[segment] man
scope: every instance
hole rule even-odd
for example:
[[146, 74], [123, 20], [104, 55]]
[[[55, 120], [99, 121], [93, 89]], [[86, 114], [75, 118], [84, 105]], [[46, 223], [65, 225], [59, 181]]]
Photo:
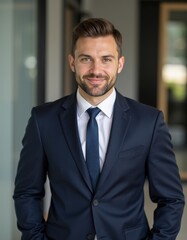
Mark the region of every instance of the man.
[[[162, 240], [175, 240], [179, 230], [184, 204], [184, 199], [178, 171], [168, 131], [163, 119], [163, 114], [154, 108], [138, 103], [119, 94], [114, 87], [117, 77], [124, 65], [124, 59], [121, 48], [122, 44], [122, 38], [120, 33], [108, 20], [93, 18], [81, 22], [73, 31], [73, 50], [69, 58], [70, 69], [74, 72], [78, 87], [77, 92], [54, 102], [34, 108], [25, 133], [15, 184], [14, 200], [18, 221], [18, 227], [22, 233], [22, 240], [40, 240], [44, 239], [61, 240], [90, 240], [94, 239], [101, 240], [140, 240], [147, 239]], [[144, 183], [146, 178], [148, 179], [151, 200], [158, 205], [154, 213], [154, 224], [150, 229], [144, 210]], [[44, 221], [41, 204], [44, 194], [44, 184], [48, 174], [52, 196], [47, 222]], [[90, 112], [94, 108], [98, 110], [95, 117], [91, 120]], [[90, 129], [95, 129], [90, 133]], [[94, 159], [90, 160], [94, 155]]]

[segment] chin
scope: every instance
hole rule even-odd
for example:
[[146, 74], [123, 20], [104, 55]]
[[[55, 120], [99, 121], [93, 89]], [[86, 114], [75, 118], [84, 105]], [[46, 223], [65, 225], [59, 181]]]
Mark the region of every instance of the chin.
[[89, 94], [91, 96], [95, 97], [99, 97], [104, 95], [110, 90], [108, 89], [92, 89], [88, 91], [87, 90], [87, 94]]

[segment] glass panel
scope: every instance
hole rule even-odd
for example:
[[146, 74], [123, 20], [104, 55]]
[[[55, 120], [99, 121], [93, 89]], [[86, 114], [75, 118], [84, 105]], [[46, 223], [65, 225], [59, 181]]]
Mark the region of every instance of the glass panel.
[[168, 19], [166, 25], [166, 54], [164, 60], [164, 64], [162, 70], [162, 79], [166, 88], [167, 102], [167, 113], [168, 123], [172, 137], [175, 151], [178, 163], [180, 169], [181, 177], [186, 180], [187, 178], [187, 158], [186, 160], [187, 152], [187, 10], [185, 11], [170, 10], [168, 15]]
[[[21, 142], [17, 140], [24, 135], [24, 127], [28, 119], [32, 106], [36, 105], [37, 95], [37, 68], [36, 70], [37, 62], [37, 8], [36, 0], [17, 0], [14, 9], [14, 41], [13, 45], [14, 53], [14, 65], [13, 72], [14, 70], [13, 88], [14, 100], [13, 105], [14, 113], [14, 120], [13, 124], [14, 134], [14, 147], [15, 157], [16, 161], [19, 157], [20, 147]], [[17, 160], [16, 163], [17, 166]]]
[[1, 192], [0, 217], [0, 224], [1, 228], [0, 233], [0, 239], [9, 240], [13, 240], [20, 239], [20, 235], [16, 227], [16, 221], [14, 212], [12, 196], [13, 192], [13, 184], [18, 160], [21, 147], [21, 140], [23, 136], [25, 127], [29, 116], [31, 107], [36, 104], [37, 84], [36, 52], [37, 46], [37, 19], [36, 15], [37, 11], [37, 0], [0, 0], [0, 31], [1, 35], [0, 40], [0, 70], [1, 74], [0, 83], [0, 114], [1, 118], [0, 131], [0, 150], [1, 154], [0, 169], [0, 186]]

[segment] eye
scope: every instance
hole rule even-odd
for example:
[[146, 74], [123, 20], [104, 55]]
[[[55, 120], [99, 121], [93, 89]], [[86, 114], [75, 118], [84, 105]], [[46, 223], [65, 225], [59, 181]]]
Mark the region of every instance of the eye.
[[112, 58], [110, 57], [104, 57], [103, 60], [104, 63], [111, 62], [112, 62]]
[[89, 57], [82, 57], [81, 56], [80, 61], [84, 63], [88, 63], [91, 62], [91, 58]]

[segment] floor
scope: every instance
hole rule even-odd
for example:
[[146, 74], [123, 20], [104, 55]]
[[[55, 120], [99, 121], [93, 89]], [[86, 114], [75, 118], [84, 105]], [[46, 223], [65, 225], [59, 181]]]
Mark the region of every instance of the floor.
[[[155, 205], [150, 201], [149, 196], [147, 184], [145, 186], [145, 208], [150, 226], [151, 226], [153, 221], [152, 218], [152, 214], [153, 210], [155, 207]], [[186, 240], [187, 238], [187, 202], [184, 211], [182, 222], [181, 229], [178, 235], [177, 240]], [[185, 197], [187, 200], [187, 182], [183, 183], [183, 188]]]

